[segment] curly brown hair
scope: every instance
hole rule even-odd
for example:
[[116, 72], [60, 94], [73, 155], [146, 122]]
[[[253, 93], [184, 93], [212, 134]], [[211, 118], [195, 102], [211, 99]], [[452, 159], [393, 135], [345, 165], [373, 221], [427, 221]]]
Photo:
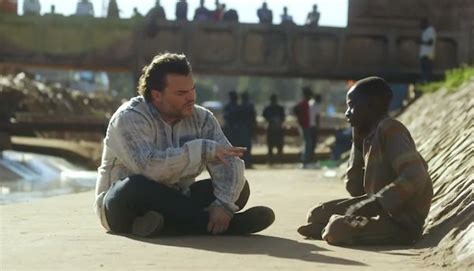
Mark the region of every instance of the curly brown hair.
[[145, 66], [142, 71], [142, 74], [139, 79], [137, 92], [144, 97], [147, 102], [151, 101], [151, 90], [163, 91], [166, 87], [166, 75], [171, 74], [187, 75], [192, 72], [192, 68], [185, 55], [183, 54], [170, 53], [166, 52], [166, 53], [159, 54], [154, 57], [150, 64]]

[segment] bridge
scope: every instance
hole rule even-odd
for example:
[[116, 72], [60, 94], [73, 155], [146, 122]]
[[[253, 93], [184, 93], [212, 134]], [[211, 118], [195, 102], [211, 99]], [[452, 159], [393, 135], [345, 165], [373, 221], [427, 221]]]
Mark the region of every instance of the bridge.
[[[159, 23], [156, 35], [152, 36], [145, 34], [145, 24], [144, 20], [124, 19], [84, 18], [56, 16], [25, 17], [3, 15], [0, 19], [0, 65], [5, 68], [30, 66], [112, 71], [129, 71], [137, 76], [143, 67], [156, 53], [166, 51], [183, 52], [190, 58], [195, 72], [202, 74], [233, 75], [249, 75], [338, 79], [355, 79], [369, 75], [378, 75], [394, 81], [405, 82], [413, 80], [419, 76], [418, 47], [419, 29], [405, 26], [350, 26], [346, 28], [322, 27], [313, 28], [305, 26], [226, 23], [207, 23], [164, 21]], [[435, 68], [435, 74], [440, 75], [447, 69], [458, 66], [463, 63], [473, 63], [474, 55], [474, 27], [452, 31], [445, 31], [438, 34]]]

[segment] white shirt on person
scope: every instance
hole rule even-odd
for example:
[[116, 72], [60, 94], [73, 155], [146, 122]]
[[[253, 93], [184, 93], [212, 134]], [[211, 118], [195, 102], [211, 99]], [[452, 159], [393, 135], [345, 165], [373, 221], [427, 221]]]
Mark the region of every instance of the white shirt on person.
[[321, 112], [321, 107], [319, 103], [318, 103], [313, 99], [312, 98], [309, 102], [309, 123], [310, 127], [316, 127], [317, 123], [316, 124], [317, 118], [317, 116], [319, 116]]
[[152, 105], [146, 102], [142, 96], [138, 96], [123, 104], [111, 117], [104, 142], [101, 165], [98, 169], [98, 177], [96, 185], [96, 194], [95, 209], [104, 228], [110, 230], [105, 215], [103, 204], [107, 192], [114, 182], [132, 175], [142, 175], [153, 181], [160, 183], [175, 189], [186, 195], [189, 194], [189, 186], [194, 182], [196, 177], [206, 168], [211, 175], [216, 199], [215, 203], [223, 206], [235, 212], [238, 208], [235, 204], [245, 183], [244, 171], [245, 167], [243, 161], [236, 157], [227, 157], [229, 166], [225, 166], [222, 162], [212, 162], [218, 145], [231, 146], [213, 114], [205, 108], [195, 105], [192, 116], [184, 118], [172, 125], [163, 120], [158, 110]]
[[79, 2], [78, 2], [76, 7], [76, 11], [75, 15], [80, 16], [94, 16], [94, 10], [93, 5], [91, 2], [87, 1], [81, 1]]
[[[436, 31], [433, 26], [429, 26], [422, 32], [421, 37], [422, 44], [420, 46], [419, 58], [426, 57], [427, 57], [432, 60], [435, 58], [435, 54], [436, 36], [437, 36]], [[429, 42], [431, 40], [433, 41], [431, 45], [424, 44], [425, 42]]]
[[23, 12], [25, 15], [32, 14], [39, 15], [41, 10], [41, 6], [39, 0], [25, 0], [25, 1], [23, 5]]

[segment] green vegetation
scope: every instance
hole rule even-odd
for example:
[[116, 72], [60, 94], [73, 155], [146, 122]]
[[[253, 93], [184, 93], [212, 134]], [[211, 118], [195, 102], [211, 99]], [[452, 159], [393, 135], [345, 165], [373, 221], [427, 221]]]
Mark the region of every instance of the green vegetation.
[[418, 85], [417, 88], [422, 90], [422, 92], [427, 93], [431, 93], [436, 91], [441, 88], [445, 88], [449, 91], [453, 91], [457, 89], [464, 83], [474, 78], [474, 67], [466, 66], [461, 66], [463, 67], [453, 69], [446, 71], [445, 76], [445, 81], [433, 82], [431, 83]]

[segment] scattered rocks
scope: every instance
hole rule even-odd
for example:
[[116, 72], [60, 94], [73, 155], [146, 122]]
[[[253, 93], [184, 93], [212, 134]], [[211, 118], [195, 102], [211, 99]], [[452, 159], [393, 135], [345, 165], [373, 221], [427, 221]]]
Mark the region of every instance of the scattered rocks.
[[120, 105], [120, 100], [113, 97], [108, 93], [101, 92], [89, 93], [85, 93], [81, 91], [64, 88], [59, 85], [46, 84], [35, 80], [30, 77], [25, 73], [21, 73], [14, 75], [0, 76], [0, 105], [2, 110], [0, 114], [0, 118], [4, 119], [8, 116], [16, 115], [19, 113], [26, 113], [57, 116], [71, 115], [80, 116], [85, 114], [99, 117], [108, 118], [113, 111]]
[[[85, 93], [81, 91], [69, 89], [63, 87], [59, 85], [48, 84], [34, 80], [30, 75], [22, 72], [15, 75], [0, 75], [0, 121], [7, 122], [29, 122], [33, 123], [38, 122], [42, 123], [47, 122], [82, 121], [86, 122], [93, 121], [106, 123], [117, 107], [121, 104], [120, 100], [105, 92]], [[50, 137], [68, 139], [84, 139], [97, 141], [101, 140], [102, 135], [94, 136], [91, 137], [82, 132], [79, 137], [69, 133], [60, 134], [56, 132], [42, 132], [35, 135], [42, 137]]]

